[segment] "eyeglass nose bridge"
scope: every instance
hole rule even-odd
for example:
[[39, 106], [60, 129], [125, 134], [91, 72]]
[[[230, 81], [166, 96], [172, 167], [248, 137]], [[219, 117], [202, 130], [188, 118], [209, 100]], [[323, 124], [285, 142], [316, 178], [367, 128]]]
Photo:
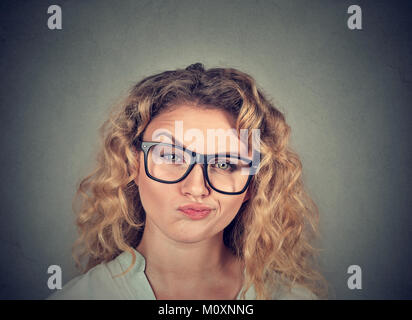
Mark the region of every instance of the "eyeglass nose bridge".
[[194, 167], [196, 164], [200, 164], [202, 168], [203, 178], [206, 181], [210, 184], [208, 179], [207, 172], [207, 158], [205, 155], [191, 151], [191, 161], [190, 166], [185, 174], [183, 179], [186, 179], [189, 174], [193, 172], [192, 171]]
[[217, 191], [216, 187], [215, 189], [209, 179], [208, 172], [208, 162], [210, 157], [214, 157], [214, 155], [210, 155], [198, 153], [193, 151], [190, 151], [191, 155], [191, 162], [187, 171], [185, 174], [179, 181], [185, 180], [193, 171], [194, 168], [196, 164], [200, 164], [202, 168], [202, 171], [203, 179], [206, 184], [207, 188], [211, 188]]
[[205, 158], [207, 158], [203, 155], [199, 153], [193, 152], [192, 153], [192, 159], [193, 163], [201, 164], [205, 164]]

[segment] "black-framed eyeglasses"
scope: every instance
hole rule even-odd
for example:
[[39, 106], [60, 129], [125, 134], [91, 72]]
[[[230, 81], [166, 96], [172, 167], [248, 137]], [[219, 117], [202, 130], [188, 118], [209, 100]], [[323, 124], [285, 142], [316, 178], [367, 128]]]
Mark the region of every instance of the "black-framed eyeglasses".
[[204, 177], [211, 188], [220, 193], [230, 195], [236, 195], [245, 192], [256, 170], [252, 160], [240, 156], [228, 153], [212, 154], [202, 154], [186, 149], [182, 146], [161, 142], [155, 142], [136, 140], [133, 145], [144, 152], [144, 163], [146, 175], [150, 178], [161, 183], [171, 184], [180, 182], [188, 176], [197, 162], [202, 165]]

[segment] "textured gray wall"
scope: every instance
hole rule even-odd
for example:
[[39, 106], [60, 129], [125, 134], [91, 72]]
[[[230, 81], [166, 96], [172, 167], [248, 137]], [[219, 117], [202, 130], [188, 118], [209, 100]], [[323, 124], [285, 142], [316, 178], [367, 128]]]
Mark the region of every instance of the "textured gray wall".
[[[47, 267], [55, 263], [62, 267], [64, 284], [76, 275], [69, 249], [76, 236], [71, 203], [76, 184], [91, 168], [97, 146], [97, 129], [106, 117], [109, 106], [133, 84], [144, 76], [201, 61], [206, 67], [231, 66], [252, 74], [267, 94], [275, 100], [292, 127], [292, 144], [302, 157], [306, 184], [321, 212], [322, 249], [322, 267], [337, 299], [381, 299], [412, 298], [411, 244], [411, 112], [410, 108], [412, 76], [410, 4], [399, 1], [181, 1], [1, 1], [0, 57], [1, 157], [0, 297], [4, 299], [41, 299], [49, 295]], [[347, 27], [347, 7], [355, 2], [363, 8], [363, 31], [350, 31]], [[60, 3], [63, 13], [63, 30], [53, 32], [47, 28], [47, 6]], [[349, 290], [346, 284], [348, 265], [361, 265], [363, 273], [363, 290]]]

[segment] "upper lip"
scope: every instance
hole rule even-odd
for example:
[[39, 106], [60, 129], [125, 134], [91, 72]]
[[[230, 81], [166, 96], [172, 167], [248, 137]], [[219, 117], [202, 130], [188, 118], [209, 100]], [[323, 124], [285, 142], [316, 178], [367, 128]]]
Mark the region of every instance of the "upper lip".
[[213, 210], [213, 208], [209, 206], [202, 204], [196, 203], [193, 203], [189, 204], [183, 205], [178, 208], [178, 210], [186, 210], [190, 209], [199, 211], [208, 210]]

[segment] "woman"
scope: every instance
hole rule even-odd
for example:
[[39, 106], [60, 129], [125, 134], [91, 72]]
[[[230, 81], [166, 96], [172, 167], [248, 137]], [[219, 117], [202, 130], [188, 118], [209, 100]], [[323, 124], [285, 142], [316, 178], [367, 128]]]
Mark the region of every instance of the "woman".
[[317, 233], [318, 212], [316, 206], [304, 191], [301, 174], [302, 168], [299, 158], [288, 146], [290, 130], [282, 113], [274, 107], [257, 87], [252, 77], [238, 70], [217, 68], [205, 70], [202, 64], [197, 63], [182, 70], [167, 71], [145, 78], [132, 88], [127, 98], [116, 107], [101, 129], [104, 144], [98, 158], [98, 168], [80, 182], [76, 199], [83, 200], [76, 216], [80, 235], [74, 246], [74, 257], [78, 266], [82, 265], [82, 259], [88, 259], [82, 274], [48, 298], [63, 299], [314, 299], [322, 294], [323, 279], [314, 266], [315, 249], [309, 244]]

